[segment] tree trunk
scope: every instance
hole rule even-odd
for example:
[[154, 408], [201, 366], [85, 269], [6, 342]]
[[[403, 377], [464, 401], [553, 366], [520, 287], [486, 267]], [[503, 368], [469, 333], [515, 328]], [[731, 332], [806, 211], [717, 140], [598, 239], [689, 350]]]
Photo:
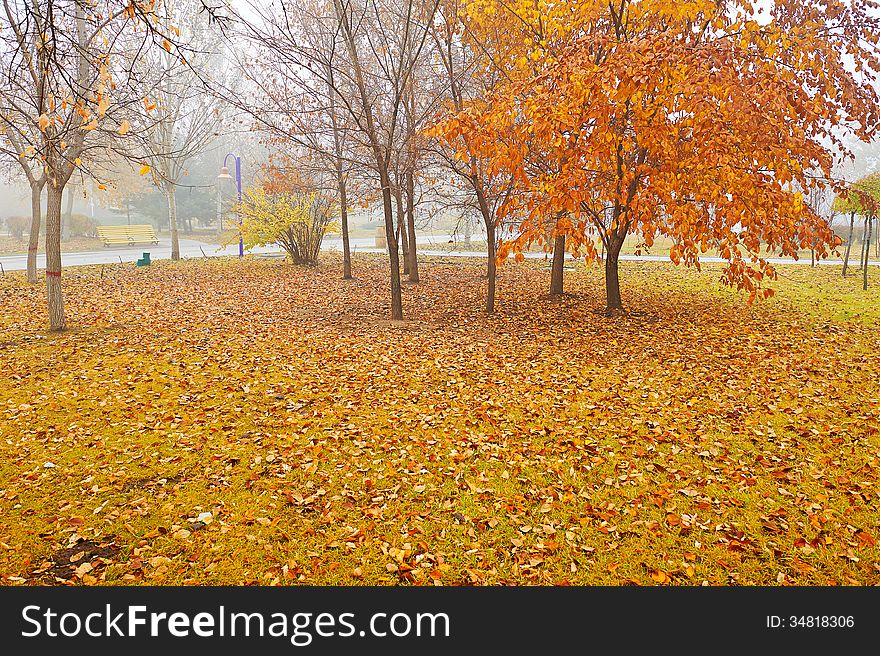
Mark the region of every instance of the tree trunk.
[[46, 283], [50, 331], [61, 331], [65, 329], [64, 304], [61, 283], [61, 216], [63, 187], [54, 186], [50, 184], [47, 191], [46, 234]]
[[73, 186], [68, 186], [67, 191], [65, 207], [62, 226], [61, 240], [66, 241], [70, 239], [70, 226], [73, 208], [74, 188]]
[[863, 290], [867, 290], [868, 286], [868, 261], [870, 253], [870, 247], [873, 217], [868, 217], [866, 222], [865, 252], [863, 274]]
[[351, 254], [350, 247], [346, 193], [347, 191], [344, 177], [342, 171], [342, 164], [341, 159], [337, 158], [337, 179], [341, 210], [341, 227], [343, 247], [343, 279], [352, 279]]
[[417, 245], [415, 232], [414, 215], [415, 189], [413, 172], [409, 170], [405, 173], [406, 187], [406, 228], [408, 232], [407, 239], [409, 265], [408, 270], [410, 282], [416, 283], [420, 282], [417, 255]]
[[865, 238], [867, 234], [867, 217], [865, 217], [863, 225], [863, 236], [861, 241], [860, 252], [859, 266], [861, 271], [865, 270], [866, 256], [866, 242]]
[[616, 235], [612, 235], [609, 242], [605, 260], [606, 305], [606, 313], [610, 313], [615, 310], [622, 309], [622, 303], [620, 291], [618, 264], [619, 254], [623, 244], [624, 239]]
[[168, 214], [171, 237], [171, 259], [177, 262], [180, 258], [179, 239], [177, 219], [176, 197], [174, 185], [169, 185], [166, 189], [166, 197], [168, 205]]
[[404, 213], [402, 192], [399, 185], [395, 192], [395, 198], [397, 214], [397, 232], [404, 257], [404, 274], [409, 274], [409, 257], [408, 234], [405, 222], [405, 217]]
[[343, 247], [343, 279], [352, 279], [351, 259], [348, 222], [347, 203], [346, 199], [347, 193], [346, 182], [343, 170], [342, 145], [342, 136], [337, 118], [333, 68], [329, 64], [326, 69], [327, 73], [327, 91], [330, 107], [330, 116], [332, 125], [334, 141], [335, 166], [341, 213], [341, 228]]
[[358, 90], [359, 102], [363, 111], [365, 129], [376, 163], [376, 170], [379, 174], [383, 200], [384, 223], [390, 262], [391, 310], [392, 320], [403, 320], [398, 246], [395, 234], [389, 165], [388, 149], [380, 143], [377, 130], [373, 118], [372, 107], [367, 90], [349, 15], [341, 0], [334, 0], [333, 5], [348, 54], [348, 59], [352, 69], [354, 81]]
[[36, 264], [39, 245], [39, 239], [41, 223], [41, 199], [42, 185], [31, 185], [32, 218], [28, 244], [27, 263], [27, 279], [29, 283], [33, 284], [37, 283], [37, 268]]
[[849, 228], [849, 232], [846, 247], [842, 275], [844, 277], [846, 277], [852, 242], [854, 226], [854, 219], [855, 213], [851, 212]]
[[386, 238], [390, 262], [391, 315], [392, 320], [402, 320], [403, 316], [398, 245], [395, 234], [390, 181], [386, 171], [380, 171], [380, 181], [382, 185], [383, 206]]
[[495, 229], [492, 220], [486, 220], [487, 242], [487, 256], [488, 260], [487, 267], [487, 285], [486, 308], [487, 314], [493, 314], [495, 306], [496, 280], [497, 271], [496, 258]]
[[555, 237], [552, 263], [551, 270], [551, 277], [550, 294], [551, 296], [563, 294], [564, 287], [563, 280], [563, 273], [565, 249], [565, 234], [560, 234]]
[[[880, 257], [880, 239], [879, 239], [875, 241], [875, 255], [876, 257]], [[873, 217], [872, 221], [876, 221], [877, 217]]]

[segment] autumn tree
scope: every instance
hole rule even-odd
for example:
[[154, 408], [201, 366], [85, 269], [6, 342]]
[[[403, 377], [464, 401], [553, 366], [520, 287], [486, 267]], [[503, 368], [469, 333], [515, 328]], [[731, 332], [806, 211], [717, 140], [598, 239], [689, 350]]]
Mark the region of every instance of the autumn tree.
[[[31, 104], [31, 94], [22, 92], [31, 90], [30, 83], [20, 88], [18, 79], [9, 79], [9, 85], [0, 89], [0, 126], [0, 153], [10, 160], [14, 160], [24, 175], [29, 185], [31, 197], [31, 215], [27, 257], [27, 281], [32, 284], [38, 282], [36, 266], [42, 215], [41, 199], [46, 180], [46, 175], [35, 146], [40, 138], [39, 123], [32, 120], [35, 108]], [[28, 57], [35, 61], [43, 55], [32, 40], [34, 34], [26, 34], [20, 47], [27, 49]], [[5, 11], [12, 12], [7, 5]]]
[[855, 216], [860, 215], [864, 217], [864, 228], [860, 261], [860, 267], [863, 273], [863, 289], [867, 289], [868, 280], [867, 267], [872, 229], [872, 225], [880, 207], [880, 173], [872, 173], [847, 186], [845, 190], [834, 199], [832, 207], [837, 212], [848, 214], [850, 218], [848, 236], [844, 259], [842, 275], [846, 276], [853, 234]]
[[[403, 318], [398, 245], [393, 194], [393, 162], [405, 139], [405, 105], [414, 70], [426, 45], [437, 0], [375, 0], [365, 3], [346, 0], [304, 4], [283, 1], [252, 9], [258, 18], [236, 17], [244, 34], [261, 48], [261, 55], [274, 62], [272, 85], [293, 90], [308, 101], [311, 108], [316, 102], [326, 108], [333, 101], [331, 116], [345, 117], [351, 149], [375, 176], [381, 198], [390, 265], [391, 318]], [[283, 112], [278, 106], [272, 106], [267, 113]], [[326, 99], [316, 98], [314, 94], [326, 92]], [[320, 35], [319, 44], [315, 43], [314, 35]], [[334, 152], [335, 146], [329, 146], [326, 152]]]
[[416, 233], [416, 207], [423, 203], [426, 197], [439, 198], [434, 189], [438, 181], [438, 173], [431, 158], [433, 138], [428, 135], [427, 129], [432, 125], [438, 110], [448, 98], [449, 90], [448, 70], [436, 49], [438, 28], [444, 21], [439, 4], [434, 9], [434, 19], [427, 26], [430, 38], [416, 59], [407, 85], [404, 90], [402, 140], [395, 157], [395, 176], [396, 180], [400, 230], [405, 261], [405, 271], [409, 281], [416, 283], [420, 281]]
[[[246, 17], [233, 12], [229, 18], [238, 28], [234, 36], [242, 35], [256, 49], [240, 53], [237, 63], [247, 84], [246, 93], [233, 95], [230, 100], [240, 110], [252, 118], [257, 129], [266, 135], [265, 140], [285, 158], [291, 150], [304, 150], [310, 153], [308, 167], [314, 173], [323, 173], [331, 179], [337, 195], [343, 251], [343, 279], [352, 279], [351, 253], [348, 215], [358, 190], [357, 181], [369, 167], [369, 154], [362, 145], [357, 126], [353, 124], [348, 99], [356, 94], [351, 77], [340, 67], [344, 52], [332, 3], [321, 0], [314, 2], [251, 4]], [[300, 167], [307, 162], [297, 156]]]
[[[468, 130], [445, 139], [442, 126], [431, 126], [427, 133], [437, 138], [432, 144], [432, 149], [441, 168], [449, 174], [451, 191], [441, 197], [449, 206], [462, 208], [464, 212], [477, 214], [483, 223], [487, 240], [487, 283], [485, 309], [491, 315], [495, 309], [499, 212], [512, 188], [508, 174], [490, 167], [490, 159], [477, 147], [471, 147]], [[443, 105], [440, 117], [458, 116], [464, 111], [466, 103], [473, 108], [480, 98], [487, 96], [498, 82], [498, 70], [482, 57], [482, 51], [473, 42], [469, 48], [464, 44], [470, 36], [460, 19], [461, 4], [456, 0], [442, 1], [438, 9], [438, 18], [432, 26], [433, 54], [441, 63], [444, 83]]]
[[347, 122], [344, 113], [339, 111], [335, 91], [336, 85], [333, 68], [328, 63], [326, 68], [327, 80], [327, 98], [333, 147], [332, 152], [332, 162], [338, 196], [338, 201], [343, 250], [343, 279], [349, 280], [353, 278], [351, 260], [350, 237], [348, 219], [349, 187], [349, 174], [350, 164], [346, 159], [346, 144], [348, 136]]
[[143, 91], [143, 109], [137, 126], [141, 143], [132, 154], [137, 157], [139, 150], [143, 161], [147, 162], [156, 182], [166, 199], [171, 239], [171, 260], [180, 260], [179, 237], [176, 195], [180, 180], [191, 160], [206, 151], [220, 132], [222, 102], [217, 95], [210, 93], [211, 81], [208, 69], [211, 63], [217, 64], [220, 41], [219, 32], [204, 29], [199, 14], [201, 3], [197, 0], [179, 0], [168, 7], [162, 18], [163, 31], [176, 37], [174, 45], [169, 39], [162, 39], [162, 47], [145, 50], [135, 63]]
[[0, 34], [5, 83], [14, 89], [21, 113], [39, 132], [28, 149], [45, 174], [47, 192], [46, 225], [46, 282], [50, 330], [63, 330], [66, 326], [61, 281], [61, 221], [63, 192], [75, 170], [81, 167], [89, 152], [99, 148], [105, 151], [126, 132], [126, 117], [135, 99], [130, 95], [132, 68], [124, 65], [126, 55], [151, 47], [159, 36], [154, 17], [160, 8], [155, 0], [99, 0], [88, 3], [71, 0], [47, 0], [32, 2], [4, 2], [4, 17], [7, 23]]
[[[508, 170], [524, 193], [511, 196], [524, 211], [519, 240], [501, 247], [502, 256], [543, 233], [551, 220], [556, 235], [564, 234], [573, 253], [597, 260], [597, 242], [605, 248], [606, 311], [622, 309], [618, 270], [619, 253], [627, 235], [637, 232], [649, 247], [659, 235], [671, 239], [670, 260], [699, 267], [700, 254], [715, 247], [727, 261], [722, 280], [756, 297], [763, 279], [776, 275], [760, 248], [794, 257], [801, 248], [814, 247], [821, 258], [837, 241], [828, 224], [805, 203], [804, 196], [830, 178], [835, 155], [845, 149], [837, 134], [849, 131], [868, 141], [878, 128], [877, 61], [878, 20], [865, 4], [845, 1], [778, 0], [759, 16], [747, 2], [657, 1], [603, 3], [586, 0], [571, 3], [471, 1], [464, 18], [474, 34], [497, 34], [500, 21], [507, 39], [480, 41], [508, 80], [481, 103], [471, 103], [445, 126], [450, 137], [465, 135], [499, 169]], [[533, 166], [533, 152], [540, 152], [543, 166]]]

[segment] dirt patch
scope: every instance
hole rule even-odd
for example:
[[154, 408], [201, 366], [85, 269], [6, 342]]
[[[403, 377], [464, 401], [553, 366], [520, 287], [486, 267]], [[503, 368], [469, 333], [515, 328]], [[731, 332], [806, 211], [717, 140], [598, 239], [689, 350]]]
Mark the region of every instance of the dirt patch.
[[113, 562], [119, 550], [115, 537], [111, 537], [98, 541], [87, 539], [81, 539], [71, 546], [58, 550], [49, 557], [50, 568], [40, 571], [41, 579], [53, 582], [57, 579], [69, 580], [79, 578], [86, 574], [94, 576], [96, 571]]

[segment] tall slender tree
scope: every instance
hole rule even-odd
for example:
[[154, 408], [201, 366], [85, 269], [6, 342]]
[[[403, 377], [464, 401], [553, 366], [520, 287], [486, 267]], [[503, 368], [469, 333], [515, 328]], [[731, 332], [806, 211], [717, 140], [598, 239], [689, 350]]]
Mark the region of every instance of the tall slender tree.
[[16, 160], [28, 183], [31, 197], [31, 221], [29, 233], [27, 257], [27, 279], [30, 284], [38, 283], [37, 268], [37, 259], [42, 219], [42, 192], [46, 182], [45, 172], [36, 156], [36, 149], [30, 145], [35, 139], [37, 135], [22, 134], [22, 130], [28, 130], [30, 121], [20, 113], [20, 109], [15, 101], [5, 97], [1, 90], [0, 97], [5, 107], [0, 112], [4, 124], [3, 131], [8, 148], [1, 146], [7, 155]]
[[[398, 234], [395, 228], [394, 163], [404, 143], [406, 94], [426, 43], [438, 0], [373, 0], [362, 4], [353, 0], [332, 0], [328, 2], [298, 3], [281, 1], [253, 7], [249, 18], [238, 14], [237, 21], [245, 35], [261, 48], [261, 58], [273, 63], [272, 76], [262, 84], [270, 99], [278, 96], [277, 89], [289, 90], [302, 100], [293, 106], [272, 105], [260, 112], [263, 125], [283, 125], [278, 116], [288, 117], [303, 110], [313, 111], [316, 106], [327, 108], [333, 98], [333, 116], [344, 116], [352, 160], [365, 165], [375, 177], [381, 200], [390, 266], [391, 319], [403, 318]], [[335, 140], [323, 139], [318, 147], [324, 152], [333, 154]], [[292, 137], [301, 138], [295, 128], [283, 127]], [[328, 97], [319, 97], [326, 89]]]
[[849, 213], [850, 217], [848, 235], [842, 272], [842, 277], [846, 276], [853, 237], [854, 224], [856, 214], [864, 216], [864, 228], [859, 263], [863, 273], [863, 286], [867, 286], [867, 243], [871, 232], [869, 226], [872, 216], [877, 216], [877, 211], [880, 206], [880, 171], [865, 176], [850, 184], [846, 185], [845, 189], [834, 198], [832, 205], [832, 210], [839, 213]]
[[176, 194], [181, 178], [192, 160], [207, 150], [218, 135], [222, 124], [222, 102], [216, 94], [209, 93], [211, 82], [209, 68], [218, 69], [221, 42], [219, 32], [203, 29], [199, 14], [200, 0], [178, 0], [170, 6], [162, 18], [164, 31], [175, 34], [177, 41], [174, 46], [166, 40], [163, 48], [147, 49], [136, 62], [145, 100], [139, 128], [142, 136], [142, 160], [149, 163], [156, 182], [166, 199], [171, 239], [171, 260], [180, 260], [179, 231]]
[[438, 18], [432, 26], [433, 52], [442, 64], [443, 94], [445, 103], [438, 115], [438, 120], [426, 133], [435, 138], [430, 147], [440, 169], [446, 171], [450, 179], [441, 199], [454, 208], [461, 208], [468, 222], [470, 213], [478, 215], [482, 221], [486, 236], [487, 261], [485, 310], [490, 315], [496, 310], [497, 252], [501, 222], [500, 209], [504, 206], [513, 187], [510, 176], [490, 165], [490, 158], [478, 145], [472, 146], [467, 129], [443, 130], [445, 121], [451, 116], [463, 117], [466, 105], [479, 113], [478, 104], [499, 82], [498, 70], [486, 63], [478, 43], [467, 43], [472, 36], [460, 19], [461, 5], [457, 0], [447, 0], [439, 5]]

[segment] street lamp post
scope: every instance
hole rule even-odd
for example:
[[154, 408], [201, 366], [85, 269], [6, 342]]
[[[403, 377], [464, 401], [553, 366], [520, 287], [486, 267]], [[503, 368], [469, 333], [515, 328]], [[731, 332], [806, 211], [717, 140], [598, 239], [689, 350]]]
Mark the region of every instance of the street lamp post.
[[[229, 151], [224, 159], [220, 174], [218, 176], [218, 180], [232, 179], [227, 165], [227, 161], [230, 156], [235, 160], [235, 177], [237, 185], [237, 195], [239, 206], [240, 206], [242, 199], [241, 164], [241, 157]], [[244, 252], [243, 244], [242, 223], [241, 213], [237, 210], [240, 237], [239, 242], [239, 256], [242, 257]]]

